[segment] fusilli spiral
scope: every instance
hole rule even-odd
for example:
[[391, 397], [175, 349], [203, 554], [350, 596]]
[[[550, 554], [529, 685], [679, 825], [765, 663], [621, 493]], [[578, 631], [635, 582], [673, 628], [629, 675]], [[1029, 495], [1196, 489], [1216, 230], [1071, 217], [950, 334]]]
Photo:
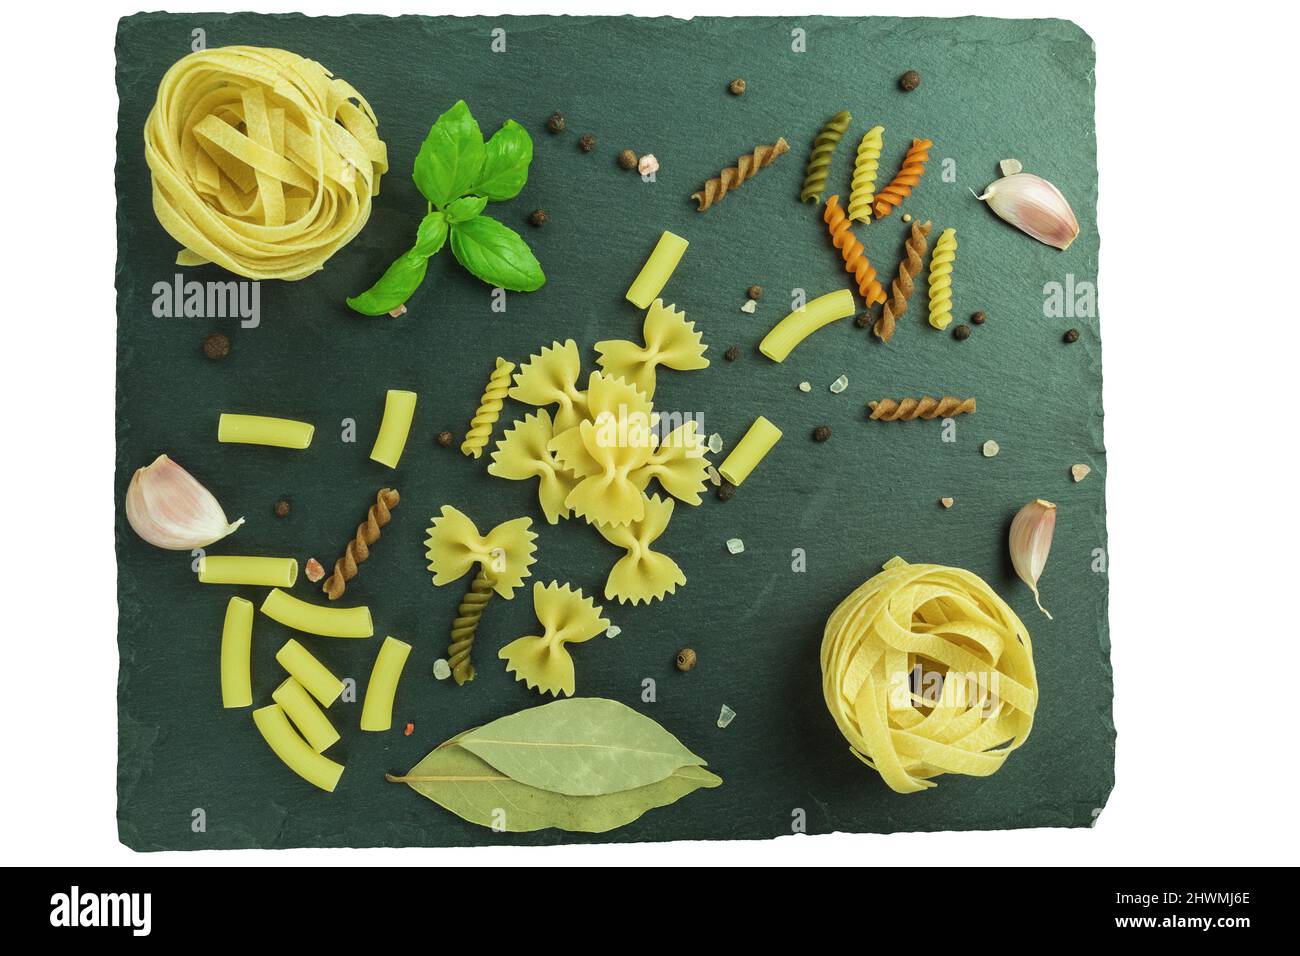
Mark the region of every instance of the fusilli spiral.
[[788, 151], [789, 146], [785, 138], [780, 138], [772, 145], [757, 145], [751, 153], [741, 156], [734, 166], [723, 169], [719, 175], [706, 181], [701, 190], [690, 195], [698, 204], [697, 211], [702, 212], [725, 197], [730, 190], [738, 187], [751, 177], [760, 169], [768, 166], [778, 157]]
[[878, 172], [879, 158], [883, 144], [883, 126], [878, 125], [873, 127], [863, 136], [857, 151], [847, 210], [849, 220], [857, 222], [868, 222], [871, 215], [871, 206], [875, 197], [874, 190]]
[[931, 260], [929, 278], [929, 322], [932, 327], [943, 330], [952, 322], [952, 297], [951, 290], [953, 266], [957, 249], [956, 230], [948, 227], [942, 232], [935, 245]]
[[369, 557], [369, 549], [380, 537], [382, 528], [391, 521], [391, 509], [397, 506], [400, 501], [398, 490], [385, 488], [377, 493], [375, 502], [368, 510], [366, 519], [357, 526], [353, 539], [349, 541], [342, 556], [337, 560], [333, 573], [324, 580], [321, 587], [331, 601], [336, 600], [346, 591], [346, 581], [351, 580], [358, 572], [357, 565]]
[[852, 233], [850, 223], [838, 203], [838, 196], [832, 196], [827, 200], [823, 217], [828, 227], [833, 244], [840, 252], [845, 265], [845, 270], [854, 276], [860, 293], [868, 308], [887, 299], [876, 272], [863, 252], [863, 246]]
[[806, 168], [800, 199], [804, 202], [820, 202], [825, 188], [829, 167], [833, 153], [851, 122], [851, 114], [847, 111], [840, 111], [821, 128], [815, 139]]
[[510, 387], [510, 377], [515, 367], [513, 363], [498, 357], [495, 368], [483, 393], [477, 410], [471, 421], [469, 429], [461, 446], [462, 453], [477, 459], [482, 455], [483, 450], [491, 436], [495, 424], [499, 417], [507, 392]]
[[457, 685], [462, 685], [475, 678], [475, 670], [471, 658], [472, 651], [477, 629], [486, 605], [494, 593], [492, 583], [481, 567], [473, 578], [466, 594], [459, 604], [451, 629], [449, 645], [447, 649], [449, 665]]
[[885, 399], [869, 402], [870, 420], [891, 421], [909, 421], [920, 419], [948, 418], [965, 413], [974, 413], [976, 409], [976, 398], [960, 399], [948, 396], [938, 399], [926, 396], [919, 399], [907, 398], [901, 400]]
[[906, 311], [909, 298], [913, 292], [915, 280], [921, 269], [923, 258], [927, 248], [927, 239], [932, 224], [928, 221], [923, 224], [916, 222], [911, 223], [910, 237], [905, 242], [904, 257], [900, 263], [897, 275], [891, 284], [891, 294], [884, 304], [881, 315], [876, 321], [873, 328], [875, 335], [883, 341], [889, 341], [894, 333], [897, 318]]
[[919, 182], [925, 171], [925, 167], [929, 157], [929, 150], [933, 145], [931, 140], [914, 139], [905, 157], [901, 168], [888, 185], [877, 194], [874, 203], [874, 214], [877, 219], [887, 216], [908, 196]]

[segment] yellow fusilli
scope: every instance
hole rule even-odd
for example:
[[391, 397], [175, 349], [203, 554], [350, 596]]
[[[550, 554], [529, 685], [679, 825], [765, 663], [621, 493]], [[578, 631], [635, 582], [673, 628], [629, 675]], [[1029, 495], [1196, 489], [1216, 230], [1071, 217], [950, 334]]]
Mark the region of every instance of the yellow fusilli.
[[483, 450], [490, 438], [495, 424], [499, 417], [507, 391], [510, 386], [510, 377], [515, 367], [514, 363], [498, 357], [495, 368], [483, 393], [477, 410], [470, 423], [470, 427], [461, 446], [462, 453], [477, 459], [482, 455]]
[[947, 228], [942, 232], [935, 245], [932, 256], [929, 277], [929, 322], [932, 327], [943, 330], [952, 322], [952, 300], [951, 289], [953, 265], [957, 248], [956, 232], [955, 228]]
[[858, 147], [847, 209], [849, 221], [864, 222], [870, 221], [880, 155], [883, 145], [883, 126], [878, 125], [871, 128], [863, 137]]

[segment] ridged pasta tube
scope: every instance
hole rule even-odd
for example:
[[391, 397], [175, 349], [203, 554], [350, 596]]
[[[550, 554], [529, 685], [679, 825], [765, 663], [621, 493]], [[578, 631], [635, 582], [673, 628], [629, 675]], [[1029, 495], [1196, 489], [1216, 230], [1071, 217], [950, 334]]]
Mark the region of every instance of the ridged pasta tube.
[[929, 322], [932, 327], [943, 330], [952, 322], [952, 297], [951, 290], [953, 266], [957, 249], [956, 228], [947, 228], [942, 232], [935, 245], [931, 260], [929, 278]]
[[889, 341], [895, 331], [896, 319], [905, 312], [928, 245], [927, 238], [931, 230], [931, 222], [922, 223], [912, 222], [909, 238], [905, 242], [904, 257], [900, 263], [897, 275], [891, 284], [891, 294], [883, 306], [881, 315], [876, 321], [873, 328], [874, 334], [883, 341]]
[[838, 204], [838, 196], [832, 196], [827, 201], [823, 217], [828, 227], [833, 244], [840, 252], [845, 265], [845, 271], [853, 275], [858, 286], [859, 292], [868, 307], [884, 302], [886, 297], [883, 287], [877, 278], [877, 274], [864, 253], [862, 243], [853, 235], [850, 222]]
[[757, 145], [751, 153], [741, 156], [734, 166], [723, 169], [719, 175], [706, 181], [701, 190], [691, 194], [691, 198], [698, 202], [697, 212], [702, 212], [725, 197], [729, 191], [738, 187], [751, 177], [760, 169], [770, 165], [775, 159], [788, 151], [789, 145], [782, 136], [773, 145]]
[[863, 136], [857, 151], [847, 209], [848, 219], [857, 222], [868, 222], [871, 217], [871, 206], [875, 198], [875, 187], [878, 171], [879, 159], [883, 144], [883, 126], [878, 125], [873, 127]]
[[851, 122], [851, 114], [847, 111], [841, 111], [831, 118], [821, 129], [815, 138], [806, 168], [800, 197], [801, 201], [819, 203], [825, 190], [830, 163], [835, 150]]
[[483, 450], [490, 438], [495, 424], [499, 417], [507, 392], [510, 387], [510, 377], [515, 367], [514, 363], [498, 357], [495, 368], [481, 397], [479, 405], [471, 421], [469, 429], [461, 446], [462, 453], [477, 459], [482, 455]]
[[894, 421], [909, 421], [919, 419], [931, 420], [937, 418], [946, 418], [965, 413], [974, 413], [976, 409], [976, 398], [960, 399], [948, 396], [938, 399], [927, 396], [920, 398], [905, 398], [901, 400], [883, 399], [869, 403], [871, 420]]
[[876, 219], [886, 217], [892, 212], [920, 181], [929, 157], [929, 150], [934, 144], [929, 140], [914, 139], [905, 157], [901, 168], [888, 185], [877, 194], [873, 207]]

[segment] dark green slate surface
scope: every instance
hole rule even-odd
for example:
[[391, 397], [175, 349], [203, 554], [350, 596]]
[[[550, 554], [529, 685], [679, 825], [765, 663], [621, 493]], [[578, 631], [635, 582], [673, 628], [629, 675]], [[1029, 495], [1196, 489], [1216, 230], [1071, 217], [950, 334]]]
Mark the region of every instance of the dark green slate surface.
[[[476, 828], [383, 778], [457, 732], [540, 701], [494, 659], [498, 647], [533, 628], [530, 597], [490, 605], [478, 646], [479, 679], [462, 689], [429, 676], [463, 586], [431, 587], [421, 547], [430, 514], [449, 502], [486, 526], [529, 513], [541, 534], [536, 576], [599, 590], [617, 552], [582, 524], [544, 525], [532, 483], [503, 482], [433, 438], [443, 428], [462, 433], [497, 353], [519, 361], [552, 339], [576, 338], [590, 367], [595, 340], [637, 335], [641, 316], [622, 296], [663, 228], [692, 241], [665, 294], [703, 328], [713, 365], [705, 372], [662, 374], [659, 406], [696, 412], [731, 445], [761, 412], [786, 436], [731, 502], [681, 506], [661, 543], [682, 565], [690, 584], [654, 607], [605, 606], [623, 635], [577, 648], [578, 690], [638, 706], [703, 756], [726, 781], [600, 839], [621, 841], [770, 837], [788, 834], [800, 809], [811, 833], [1089, 825], [1112, 787], [1114, 749], [1105, 574], [1093, 572], [1094, 550], [1106, 547], [1100, 349], [1096, 318], [1044, 318], [1044, 284], [1096, 281], [1097, 247], [1091, 39], [1064, 21], [850, 19], [308, 18], [295, 16], [146, 14], [123, 19], [119, 31], [118, 439], [113, 492], [119, 504], [132, 471], [166, 451], [203, 480], [246, 526], [212, 552], [311, 555], [329, 565], [378, 486], [396, 484], [403, 503], [346, 598], [372, 605], [377, 630], [414, 643], [390, 734], [361, 734], [358, 703], [330, 710], [344, 738], [330, 753], [348, 766], [332, 796], [299, 781], [263, 745], [246, 711], [219, 708], [218, 639], [229, 588], [197, 585], [186, 554], [154, 550], [133, 535], [119, 509], [119, 835], [133, 849], [547, 843], [588, 839], [551, 831], [518, 837]], [[216, 267], [177, 270], [174, 243], [154, 221], [140, 132], [164, 69], [189, 50], [193, 28], [206, 29], [207, 45], [268, 44], [313, 57], [360, 89], [376, 109], [393, 167], [367, 228], [317, 275], [300, 283], [262, 283], [260, 328], [219, 320], [154, 318], [152, 286], [182, 270], [188, 280], [229, 278]], [[1032, 631], [1042, 694], [1032, 737], [992, 779], [946, 778], [925, 794], [897, 796], [849, 754], [821, 700], [818, 652], [824, 619], [841, 599], [892, 555], [967, 568], [988, 579]], [[890, 176], [913, 134], [936, 140], [930, 172], [904, 209], [958, 229], [956, 315], [983, 308], [990, 321], [963, 344], [924, 325], [923, 290], [887, 347], [845, 321], [816, 334], [779, 366], [757, 355], [756, 344], [801, 287], [811, 297], [847, 284], [815, 210], [796, 201], [808, 145], [824, 118], [842, 108], [855, 120], [834, 162], [831, 186], [845, 195], [856, 141], [875, 122], [887, 127], [880, 181]], [[410, 179], [411, 160], [433, 117], [463, 96], [487, 132], [513, 117], [534, 133], [537, 158], [522, 196], [489, 210], [526, 233], [550, 277], [542, 292], [510, 296], [505, 315], [491, 312], [489, 291], [441, 253], [403, 319], [358, 319], [343, 306], [409, 244], [423, 205]], [[1063, 254], [1006, 227], [973, 198], [1008, 155], [1055, 182], [1072, 201], [1083, 235]], [[1056, 621], [1042, 618], [1006, 560], [1005, 533], [1015, 509], [1037, 495], [1060, 503], [1055, 545], [1041, 588]], [[980, 411], [957, 422], [957, 443], [942, 443], [939, 423], [867, 423], [863, 403], [878, 396], [976, 394]], [[317, 440], [307, 453], [217, 444], [220, 410], [279, 415], [316, 422]], [[792, 152], [709, 213], [698, 216], [686, 196], [740, 153], [784, 134]], [[407, 454], [395, 475], [367, 458], [388, 387], [417, 389], [421, 398]], [[337, 672], [364, 682], [379, 643], [306, 637], [304, 642]], [[254, 646], [255, 702], [265, 704], [281, 675], [272, 654], [291, 633], [259, 615]], [[883, 276], [893, 275], [904, 227], [898, 217], [858, 230]], [[644, 183], [614, 163], [624, 146], [660, 158], [658, 182]], [[233, 355], [217, 364], [199, 354], [200, 338], [219, 327], [233, 338]], [[755, 316], [740, 313], [744, 290], [756, 281], [768, 290]], [[701, 664], [683, 676], [671, 664], [679, 646], [696, 647]], [[925, 76], [918, 92], [900, 93], [895, 77], [912, 67]], [[569, 132], [554, 138], [542, 126], [555, 108], [568, 115]], [[523, 224], [537, 206], [552, 219], [540, 232]], [[722, 703], [739, 713], [726, 731], [714, 726]], [[357, 443], [339, 441], [343, 418], [357, 421]], [[507, 53], [489, 51], [494, 27], [506, 29]], [[791, 52], [791, 29], [806, 30], [807, 53]], [[277, 497], [293, 499], [291, 518], [271, 516]], [[807, 438], [819, 423], [835, 429], [824, 446]], [[1080, 485], [1067, 472], [1076, 461], [1095, 469]], [[589, 130], [600, 145], [588, 156], [575, 143]], [[740, 99], [725, 90], [735, 75], [750, 83]], [[206, 833], [191, 832], [194, 809], [206, 812]], [[791, 571], [794, 548], [805, 550], [807, 571]], [[980, 456], [985, 438], [1001, 443], [998, 458]], [[655, 681], [657, 701], [641, 702], [644, 680]], [[744, 539], [742, 556], [725, 552], [728, 537]], [[1068, 326], [1083, 331], [1075, 346], [1060, 342]], [[826, 389], [842, 373], [850, 380], [843, 395]]]

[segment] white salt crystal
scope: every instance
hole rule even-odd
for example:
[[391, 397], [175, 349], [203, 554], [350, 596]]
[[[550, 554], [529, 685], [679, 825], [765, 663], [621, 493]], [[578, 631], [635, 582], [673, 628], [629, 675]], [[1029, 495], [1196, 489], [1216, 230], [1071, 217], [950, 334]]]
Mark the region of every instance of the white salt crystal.
[[736, 538], [731, 538], [726, 541], [726, 546], [729, 552], [734, 555], [742, 553], [744, 550], [744, 545], [743, 540]]
[[728, 706], [724, 704], [721, 708], [717, 723], [718, 728], [724, 729], [733, 721], [736, 716], [736, 712]]
[[1009, 176], [1018, 174], [1023, 171], [1023, 166], [1019, 160], [1012, 158], [1001, 160], [1000, 166], [1003, 176]]
[[709, 465], [707, 469], [707, 475], [712, 485], [716, 487], [720, 486], [722, 481], [721, 476], [717, 469], [713, 465]]
[[711, 453], [716, 454], [722, 451], [723, 445], [723, 440], [720, 434], [714, 433], [709, 436], [708, 443], [708, 448]]
[[1000, 452], [1000, 447], [996, 441], [990, 439], [983, 444], [982, 449], [983, 455], [990, 458], [995, 456]]
[[812, 387], [810, 383], [805, 381], [799, 383], [798, 388], [801, 392], [807, 393], [811, 391]]
[[433, 667], [433, 673], [436, 679], [441, 680], [448, 678], [451, 674], [451, 669], [447, 660], [439, 658], [435, 661]]
[[621, 628], [616, 625], [611, 625], [607, 630], [605, 634], [606, 638], [613, 638], [621, 634]]
[[848, 385], [848, 378], [844, 375], [842, 375], [829, 385], [829, 391], [835, 394], [838, 394], [844, 391]]
[[756, 309], [757, 303], [754, 299], [749, 299], [741, 306], [740, 310], [745, 313], [749, 314], [753, 314]]

